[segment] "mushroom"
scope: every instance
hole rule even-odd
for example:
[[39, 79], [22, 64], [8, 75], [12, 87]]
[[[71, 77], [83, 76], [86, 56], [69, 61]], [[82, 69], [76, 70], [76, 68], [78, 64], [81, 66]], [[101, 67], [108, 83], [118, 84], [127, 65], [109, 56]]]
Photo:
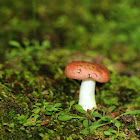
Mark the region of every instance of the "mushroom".
[[78, 104], [82, 106], [84, 110], [90, 109], [91, 110], [97, 107], [96, 105], [95, 96], [95, 87], [96, 81], [101, 83], [105, 83], [109, 81], [110, 77], [110, 73], [108, 69], [103, 65], [101, 64], [97, 64], [89, 62], [81, 61], [74, 61], [70, 63], [65, 67], [65, 69], [64, 73], [66, 77], [73, 79], [82, 80], [81, 86], [80, 89], [79, 98], [79, 102]]

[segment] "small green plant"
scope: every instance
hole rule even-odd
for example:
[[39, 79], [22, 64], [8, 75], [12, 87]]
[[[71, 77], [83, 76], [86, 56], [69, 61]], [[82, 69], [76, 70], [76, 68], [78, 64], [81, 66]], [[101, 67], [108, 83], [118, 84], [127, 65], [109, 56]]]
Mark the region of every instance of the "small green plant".
[[61, 103], [57, 103], [53, 105], [51, 105], [47, 102], [43, 102], [43, 106], [42, 107], [42, 103], [37, 103], [34, 105], [34, 109], [32, 111], [30, 116], [29, 113], [25, 115], [23, 115], [17, 114], [17, 117], [16, 117], [18, 121], [18, 123], [24, 125], [20, 128], [23, 130], [24, 128], [23, 126], [32, 126], [37, 125], [35, 126], [40, 126], [40, 124], [42, 121], [40, 118], [40, 114], [48, 115], [51, 116], [52, 119], [55, 118], [55, 113], [61, 110], [61, 108], [59, 108], [63, 105]]
[[83, 125], [84, 129], [80, 131], [81, 134], [88, 135], [92, 133], [97, 129], [102, 128], [100, 127], [106, 126], [112, 124], [116, 127], [117, 127], [118, 131], [112, 130], [114, 129], [109, 129], [105, 131], [104, 132], [105, 135], [108, 136], [110, 135], [111, 137], [114, 133], [115, 135], [115, 137], [110, 138], [113, 140], [113, 138], [124, 137], [124, 134], [119, 132], [121, 131], [120, 130], [121, 122], [117, 120], [121, 118], [120, 117], [127, 114], [131, 115], [135, 115], [139, 113], [140, 113], [140, 110], [130, 111], [127, 112], [117, 116], [116, 118], [112, 117], [113, 114], [111, 113], [115, 108], [115, 106], [108, 107], [110, 108], [108, 109], [100, 108], [96, 108], [91, 111], [89, 110], [86, 112], [80, 105], [76, 104], [75, 107], [76, 110], [82, 114], [80, 115], [73, 114], [67, 113], [67, 114], [63, 112], [64, 113], [59, 113], [59, 115], [58, 119], [62, 121], [67, 121], [73, 119], [78, 119], [83, 122]]
[[10, 58], [15, 57], [19, 57], [19, 56], [24, 58], [26, 61], [30, 61], [31, 60], [33, 55], [35, 54], [36, 56], [41, 57], [42, 53], [41, 55], [41, 51], [46, 49], [50, 48], [50, 42], [48, 40], [44, 40], [40, 45], [40, 42], [36, 40], [32, 40], [31, 42], [28, 40], [23, 40], [23, 47], [18, 41], [12, 40], [10, 42], [9, 40], [9, 45], [13, 47], [13, 49], [8, 53], [7, 57]]
[[[59, 115], [58, 118], [60, 121], [67, 121], [73, 119], [81, 119], [79, 120], [83, 119], [82, 120], [86, 118], [85, 116], [80, 116], [76, 114], [71, 114], [69, 111], [71, 107], [72, 104], [74, 104], [74, 101], [73, 101], [71, 102], [70, 103], [70, 107], [68, 111], [69, 112], [61, 112], [57, 114]], [[85, 110], [83, 110], [81, 106], [77, 105], [76, 108], [77, 106], [77, 110], [79, 110], [83, 112], [83, 114], [87, 114]]]
[[113, 124], [116, 126], [118, 130], [118, 131], [116, 131], [111, 128], [107, 129], [109, 130], [104, 131], [104, 133], [106, 136], [110, 136], [109, 140], [115, 140], [116, 138], [120, 138], [120, 139], [125, 137], [125, 135], [124, 134], [119, 132], [119, 129], [121, 125], [122, 124], [118, 121], [117, 121]]

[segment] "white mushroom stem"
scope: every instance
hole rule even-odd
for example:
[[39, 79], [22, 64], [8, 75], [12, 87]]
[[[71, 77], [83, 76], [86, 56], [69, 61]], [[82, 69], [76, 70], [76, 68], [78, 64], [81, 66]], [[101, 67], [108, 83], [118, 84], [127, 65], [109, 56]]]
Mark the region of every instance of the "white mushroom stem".
[[81, 84], [79, 98], [79, 102], [78, 104], [82, 106], [85, 111], [87, 111], [87, 109], [88, 109], [92, 110], [94, 106], [94, 108], [98, 107], [96, 106], [95, 93], [95, 87], [96, 81], [89, 79], [86, 80], [83, 80]]

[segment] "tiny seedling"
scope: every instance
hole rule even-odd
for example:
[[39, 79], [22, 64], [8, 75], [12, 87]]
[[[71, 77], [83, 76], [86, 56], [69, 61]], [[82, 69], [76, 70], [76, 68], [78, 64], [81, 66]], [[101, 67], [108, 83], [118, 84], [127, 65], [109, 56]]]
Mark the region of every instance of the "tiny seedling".
[[[120, 117], [126, 114], [135, 115], [139, 113], [140, 113], [140, 110], [130, 111], [129, 111], [118, 116], [114, 118], [113, 118], [107, 113], [107, 109], [101, 108], [103, 109], [97, 108], [96, 108], [91, 111], [89, 110], [86, 112], [80, 105], [76, 104], [75, 107], [76, 110], [80, 113], [81, 113], [81, 116], [79, 115], [74, 114], [66, 113], [63, 112], [59, 113], [58, 120], [63, 121], [68, 121], [72, 119], [80, 119], [78, 120], [83, 121], [83, 125], [84, 129], [79, 132], [82, 134], [87, 135], [92, 133], [97, 129], [107, 125], [113, 124], [117, 129], [119, 131], [112, 130], [114, 129], [109, 129], [105, 131], [104, 130], [104, 134], [108, 136], [111, 135], [111, 137], [114, 133], [116, 136], [111, 138], [113, 140], [113, 138], [124, 137], [124, 134], [119, 132], [121, 131], [120, 130], [121, 122], [117, 120], [121, 118]], [[108, 110], [113, 111], [115, 108], [115, 106], [112, 106], [108, 108], [110, 109]], [[73, 106], [73, 102], [71, 103]], [[70, 106], [71, 109], [71, 104]]]
[[17, 118], [18, 122], [18, 123], [24, 125], [20, 128], [23, 129], [24, 129], [23, 126], [33, 126], [35, 125], [40, 126], [40, 124], [42, 121], [40, 118], [40, 114], [43, 114], [51, 116], [52, 119], [55, 118], [55, 114], [61, 110], [61, 108], [59, 108], [63, 105], [61, 103], [57, 103], [53, 105], [51, 105], [47, 102], [43, 102], [43, 106], [42, 107], [42, 103], [36, 103], [33, 107], [35, 108], [31, 111], [31, 115], [29, 115], [29, 113], [25, 115], [22, 115], [18, 114], [16, 118]]

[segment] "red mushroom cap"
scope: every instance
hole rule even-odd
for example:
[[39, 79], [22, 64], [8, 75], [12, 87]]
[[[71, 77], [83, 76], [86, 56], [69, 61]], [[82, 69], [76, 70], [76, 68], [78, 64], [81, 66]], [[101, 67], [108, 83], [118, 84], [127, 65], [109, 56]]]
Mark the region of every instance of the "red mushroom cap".
[[92, 79], [101, 83], [105, 83], [109, 81], [110, 77], [110, 73], [108, 69], [103, 65], [101, 64], [97, 64], [89, 62], [81, 61], [74, 61], [68, 64], [67, 65], [65, 69], [64, 73], [68, 78], [80, 80], [87, 79], [91, 78]]

